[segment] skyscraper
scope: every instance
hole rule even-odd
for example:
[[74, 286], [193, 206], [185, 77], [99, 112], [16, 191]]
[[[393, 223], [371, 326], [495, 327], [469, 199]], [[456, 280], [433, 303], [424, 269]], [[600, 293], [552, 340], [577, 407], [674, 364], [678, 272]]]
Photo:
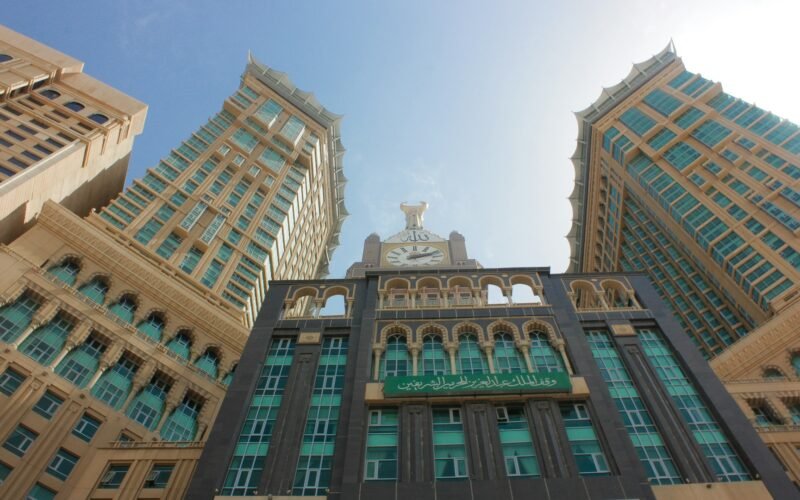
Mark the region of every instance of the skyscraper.
[[53, 200], [79, 215], [86, 216], [91, 209], [103, 206], [123, 188], [133, 140], [143, 129], [147, 108], [144, 104], [82, 72], [84, 63], [0, 25], [0, 172], [0, 243], [9, 243], [23, 232], [35, 219], [45, 201]]
[[286, 76], [250, 58], [237, 91], [223, 104], [223, 109], [104, 209], [83, 219], [53, 201], [44, 202], [37, 224], [0, 251], [0, 341], [6, 345], [0, 356], [0, 497], [50, 499], [59, 491], [67, 498], [109, 497], [181, 498], [234, 370], [250, 328], [273, 277], [308, 278], [324, 275], [346, 211], [343, 204], [342, 148], [339, 138], [339, 118], [322, 107], [312, 95], [296, 88]]
[[[677, 323], [644, 275], [619, 273], [554, 275], [546, 268], [484, 269], [467, 256], [463, 238], [445, 240], [421, 226], [421, 206], [404, 207], [406, 228], [381, 242], [376, 234], [366, 238], [363, 261], [352, 267], [347, 279], [275, 281], [244, 350], [241, 363], [212, 430], [187, 494], [194, 500], [220, 500], [236, 498], [392, 499], [396, 500], [549, 498], [560, 499], [799, 498], [796, 490]], [[591, 289], [615, 299], [588, 309], [574, 291]], [[333, 315], [321, 314], [307, 303], [325, 305], [338, 296], [349, 306]], [[491, 287], [504, 291], [493, 301]]]
[[[572, 248], [571, 271], [647, 271], [660, 294], [672, 306], [685, 330], [707, 358], [715, 356], [769, 318], [778, 316], [798, 298], [800, 255], [796, 235], [800, 227], [800, 137], [798, 126], [724, 92], [721, 85], [685, 69], [672, 44], [650, 59], [636, 65], [621, 83], [605, 90], [594, 104], [577, 114], [579, 126], [578, 146], [572, 159], [575, 167], [575, 188], [570, 198], [575, 216], [568, 238]], [[578, 298], [588, 307], [613, 300], [588, 290], [577, 290]]]

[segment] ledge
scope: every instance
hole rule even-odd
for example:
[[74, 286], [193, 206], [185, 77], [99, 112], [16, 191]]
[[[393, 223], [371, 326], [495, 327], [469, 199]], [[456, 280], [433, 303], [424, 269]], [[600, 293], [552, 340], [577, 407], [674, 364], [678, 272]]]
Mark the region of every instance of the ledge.
[[762, 481], [745, 481], [741, 482], [723, 483], [718, 482], [710, 483], [651, 486], [657, 500], [684, 500], [693, 499], [716, 500], [736, 500], [744, 498], [750, 500], [773, 499]]

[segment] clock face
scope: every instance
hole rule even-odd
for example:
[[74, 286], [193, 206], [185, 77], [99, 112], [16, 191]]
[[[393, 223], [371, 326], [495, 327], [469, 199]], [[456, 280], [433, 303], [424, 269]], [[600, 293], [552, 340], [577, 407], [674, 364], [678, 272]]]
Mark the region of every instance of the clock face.
[[424, 245], [406, 245], [398, 247], [390, 251], [386, 255], [386, 259], [391, 265], [399, 267], [405, 267], [435, 265], [441, 263], [444, 258], [444, 254], [442, 250], [431, 246], [428, 246]]

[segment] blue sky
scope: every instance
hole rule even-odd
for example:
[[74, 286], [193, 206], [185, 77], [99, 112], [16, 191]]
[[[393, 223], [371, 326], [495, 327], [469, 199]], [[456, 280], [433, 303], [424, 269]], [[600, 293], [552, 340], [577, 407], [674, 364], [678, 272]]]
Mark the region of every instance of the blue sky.
[[373, 231], [387, 237], [403, 225], [399, 202], [429, 201], [426, 227], [445, 236], [455, 228], [466, 236], [469, 253], [485, 266], [551, 266], [555, 273], [565, 270], [570, 252], [565, 239], [572, 216], [568, 199], [574, 174], [570, 161], [578, 129], [572, 112], [586, 107], [598, 97], [602, 87], [614, 85], [628, 73], [632, 64], [659, 52], [672, 37], [688, 69], [722, 83], [726, 91], [800, 123], [800, 101], [797, 97], [796, 23], [800, 10], [795, 1], [672, 1], [668, 2], [578, 1], [503, 2], [441, 1], [366, 2], [168, 1], [139, 0], [61, 2], [52, 0], [32, 9], [24, 1], [5, 5], [2, 23], [86, 62], [85, 71], [150, 105], [144, 134], [137, 139], [128, 177], [138, 177], [215, 112], [237, 86], [249, 49], [264, 63], [287, 73], [300, 88], [313, 92], [329, 110], [343, 114], [342, 136], [345, 147], [346, 203], [350, 212], [331, 270], [331, 277], [340, 277], [352, 262], [359, 259], [364, 238]]

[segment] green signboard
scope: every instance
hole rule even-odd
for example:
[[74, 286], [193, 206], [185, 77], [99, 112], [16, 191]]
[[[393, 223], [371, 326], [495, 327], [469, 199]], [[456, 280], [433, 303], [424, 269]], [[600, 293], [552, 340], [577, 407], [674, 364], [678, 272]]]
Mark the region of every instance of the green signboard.
[[546, 373], [535, 373], [513, 374], [509, 373], [493, 374], [406, 376], [387, 376], [384, 382], [384, 396], [388, 398], [397, 397], [449, 395], [462, 394], [504, 394], [568, 392], [572, 389], [569, 376], [567, 372], [548, 372]]

